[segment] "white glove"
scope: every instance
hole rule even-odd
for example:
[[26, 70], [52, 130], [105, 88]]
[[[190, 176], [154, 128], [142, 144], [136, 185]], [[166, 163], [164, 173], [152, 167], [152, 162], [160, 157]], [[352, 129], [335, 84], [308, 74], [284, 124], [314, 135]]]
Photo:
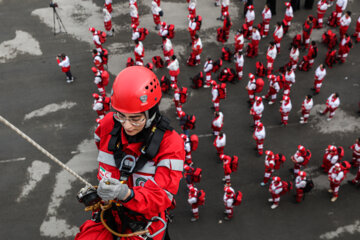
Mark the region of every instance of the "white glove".
[[98, 187], [97, 189], [97, 193], [103, 200], [107, 201], [116, 199], [120, 200], [124, 200], [129, 190], [128, 186], [126, 184], [122, 184], [119, 180], [112, 178], [103, 178], [100, 182]]

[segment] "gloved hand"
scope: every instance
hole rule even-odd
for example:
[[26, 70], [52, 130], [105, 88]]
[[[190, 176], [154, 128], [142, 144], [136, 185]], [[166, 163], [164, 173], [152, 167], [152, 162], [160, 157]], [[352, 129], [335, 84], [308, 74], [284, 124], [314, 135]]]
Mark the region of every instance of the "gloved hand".
[[124, 200], [129, 191], [129, 189], [127, 185], [126, 184], [122, 184], [119, 180], [111, 178], [103, 178], [100, 182], [98, 187], [97, 189], [97, 193], [102, 199], [106, 201], [113, 200], [117, 198], [119, 200]]

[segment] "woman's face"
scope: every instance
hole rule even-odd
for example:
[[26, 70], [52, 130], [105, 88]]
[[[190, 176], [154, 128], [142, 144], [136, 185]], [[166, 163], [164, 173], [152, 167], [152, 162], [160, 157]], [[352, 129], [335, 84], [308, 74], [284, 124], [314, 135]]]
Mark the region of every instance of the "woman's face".
[[115, 119], [121, 123], [127, 135], [131, 136], [135, 136], [137, 134], [142, 131], [145, 126], [146, 120], [145, 114], [143, 113], [127, 113], [115, 112], [114, 115]]

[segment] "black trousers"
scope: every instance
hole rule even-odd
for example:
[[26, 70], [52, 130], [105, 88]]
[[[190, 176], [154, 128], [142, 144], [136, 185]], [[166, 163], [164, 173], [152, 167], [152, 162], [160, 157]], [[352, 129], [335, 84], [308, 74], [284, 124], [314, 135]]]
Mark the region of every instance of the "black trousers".
[[68, 80], [71, 80], [73, 78], [70, 70], [69, 71], [64, 73], [66, 74]]

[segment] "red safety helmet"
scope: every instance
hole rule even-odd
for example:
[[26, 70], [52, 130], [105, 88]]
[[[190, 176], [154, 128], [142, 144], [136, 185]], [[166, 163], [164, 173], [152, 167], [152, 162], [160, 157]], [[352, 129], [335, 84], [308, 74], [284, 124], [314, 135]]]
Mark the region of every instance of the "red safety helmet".
[[255, 75], [251, 73], [248, 74], [250, 75], [248, 75], [251, 80], [255, 79]]
[[267, 77], [269, 78], [267, 79], [273, 80], [277, 77], [273, 74], [269, 74]]
[[91, 27], [90, 26], [89, 31], [94, 33], [96, 31], [95, 28]]
[[162, 21], [164, 22], [161, 22], [161, 26], [165, 27], [166, 26], [166, 22]]
[[281, 178], [277, 176], [273, 177], [272, 176], [272, 181], [276, 182], [280, 182], [281, 180]]
[[304, 146], [300, 145], [298, 145], [298, 149], [300, 152], [304, 152], [306, 150]]
[[93, 67], [90, 69], [94, 72], [92, 73], [97, 73], [98, 71], [99, 70], [95, 67]]
[[255, 101], [260, 102], [262, 102], [262, 97], [258, 96], [255, 96]]
[[264, 125], [260, 122], [258, 122], [255, 124], [257, 128], [262, 128], [263, 126]]
[[265, 152], [266, 155], [273, 155], [275, 153], [271, 152], [273, 151], [267, 150]]
[[286, 102], [287, 102], [291, 99], [287, 96], [283, 96], [283, 99], [282, 100]]
[[156, 76], [152, 71], [145, 67], [141, 66], [132, 66], [126, 68], [119, 73], [116, 78], [113, 84], [111, 100], [113, 108], [118, 111], [124, 113], [137, 113], [144, 112], [148, 110], [157, 105], [160, 101], [162, 95], [160, 86], [159, 81]]
[[305, 178], [307, 174], [305, 174], [307, 173], [303, 171], [299, 171], [298, 175], [303, 178]]
[[190, 169], [190, 166], [186, 164], [184, 166], [184, 170], [187, 171], [191, 170]]
[[291, 3], [289, 2], [285, 2], [285, 6], [288, 7], [292, 6], [291, 5]]
[[210, 83], [212, 86], [216, 86], [217, 84], [218, 83], [214, 80], [211, 80]]
[[253, 5], [249, 5], [248, 8], [249, 10], [253, 10], [254, 8], [254, 6]]
[[104, 103], [107, 103], [105, 104], [110, 103], [110, 98], [109, 97], [105, 97], [104, 99]]
[[99, 94], [95, 93], [92, 94], [92, 95], [94, 99], [99, 99]]
[[229, 187], [225, 187], [225, 189], [224, 189], [227, 195], [231, 195], [233, 192], [231, 188]]
[[180, 136], [185, 142], [187, 138], [187, 135], [185, 134], [180, 134]]

